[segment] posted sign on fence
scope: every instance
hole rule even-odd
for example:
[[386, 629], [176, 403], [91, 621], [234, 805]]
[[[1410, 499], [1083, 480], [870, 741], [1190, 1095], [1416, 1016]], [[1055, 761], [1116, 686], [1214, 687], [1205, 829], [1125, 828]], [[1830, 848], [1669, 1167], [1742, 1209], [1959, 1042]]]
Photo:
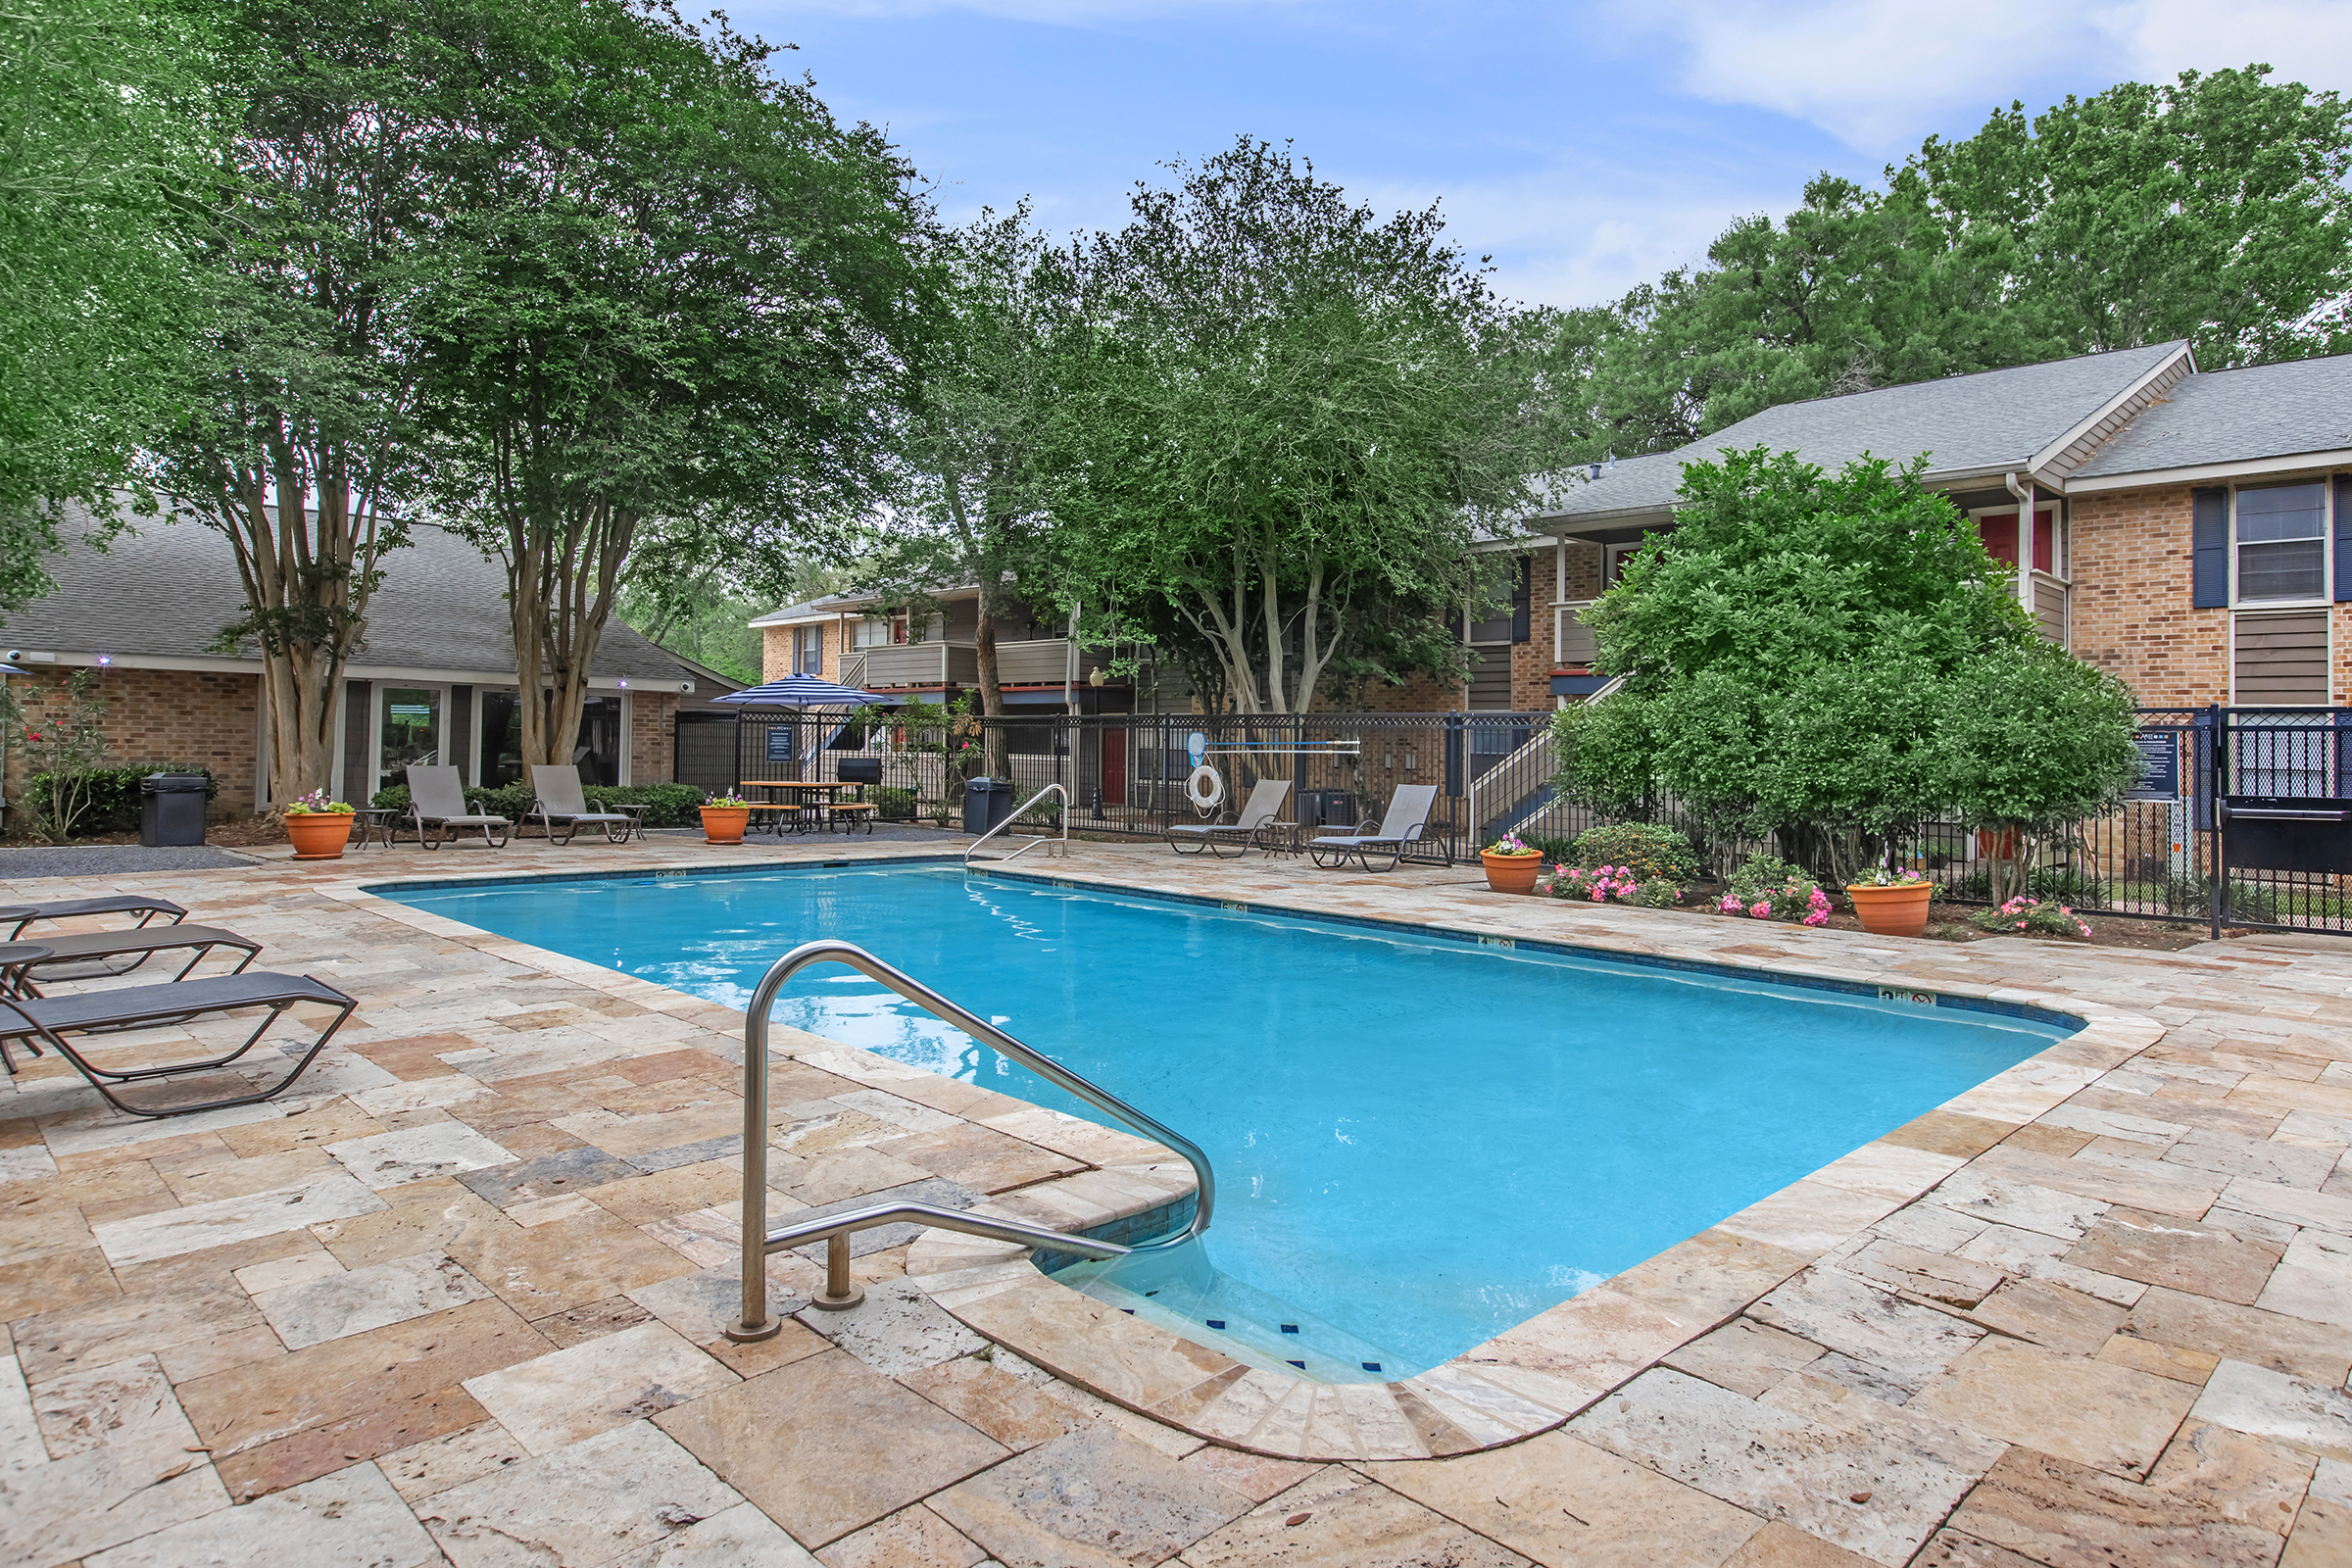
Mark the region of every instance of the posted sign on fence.
[[2139, 771], [2129, 793], [2129, 799], [2136, 801], [2173, 801], [2180, 798], [2180, 736], [2178, 730], [2143, 730], [2136, 733], [2134, 742], [2139, 754]]

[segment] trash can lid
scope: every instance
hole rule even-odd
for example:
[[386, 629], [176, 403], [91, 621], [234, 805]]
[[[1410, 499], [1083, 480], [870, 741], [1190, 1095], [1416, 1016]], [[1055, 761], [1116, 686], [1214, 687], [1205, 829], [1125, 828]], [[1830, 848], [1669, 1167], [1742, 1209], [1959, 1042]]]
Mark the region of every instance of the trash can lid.
[[209, 787], [210, 780], [202, 774], [173, 774], [161, 772], [144, 776], [141, 780], [141, 793], [182, 793], [203, 791]]

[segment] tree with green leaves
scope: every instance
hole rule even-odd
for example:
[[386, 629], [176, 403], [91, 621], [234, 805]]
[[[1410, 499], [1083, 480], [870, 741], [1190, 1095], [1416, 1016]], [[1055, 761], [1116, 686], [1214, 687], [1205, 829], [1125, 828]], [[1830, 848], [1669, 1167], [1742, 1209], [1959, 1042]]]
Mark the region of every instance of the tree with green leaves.
[[447, 190], [436, 170], [446, 126], [438, 85], [472, 74], [463, 34], [434, 0], [234, 0], [223, 9], [214, 86], [228, 144], [214, 180], [180, 226], [202, 292], [205, 322], [176, 392], [184, 412], [150, 444], [152, 476], [184, 517], [219, 530], [230, 544], [246, 601], [243, 616], [221, 632], [221, 646], [258, 649], [269, 745], [270, 800], [281, 805], [329, 784], [336, 750], [344, 668], [365, 638], [368, 609], [389, 552], [406, 542], [405, 501], [414, 491], [422, 451], [413, 414], [420, 354], [413, 316], [421, 274], [435, 263]]
[[167, 419], [196, 308], [187, 258], [174, 232], [173, 205], [204, 180], [218, 128], [194, 67], [212, 46], [202, 15], [115, 0], [23, 0], [0, 14], [0, 612], [51, 589], [41, 558], [58, 549], [69, 507], [89, 514], [98, 541], [122, 521], [118, 493], [129, 487], [138, 513], [156, 509], [138, 482], [136, 452]]
[[1480, 524], [1533, 510], [1537, 477], [1557, 463], [1557, 427], [1544, 382], [1550, 330], [1544, 318], [1504, 304], [1444, 235], [1436, 209], [1379, 218], [1285, 151], [1246, 137], [1165, 189], [1138, 186], [1132, 223], [1090, 244], [1082, 259], [1089, 334], [1082, 410], [1073, 419], [1084, 478], [1062, 506], [1067, 593], [1095, 610], [1152, 595], [1214, 656], [1228, 699], [1243, 713], [1306, 711], [1328, 670], [1367, 643], [1367, 624], [1401, 614], [1419, 623], [1457, 612], [1471, 595], [1471, 550]]
[[808, 545], [805, 535], [861, 512], [881, 493], [897, 361], [892, 350], [916, 283], [907, 244], [922, 216], [904, 164], [874, 129], [839, 126], [809, 86], [774, 75], [771, 47], [714, 21], [706, 32], [658, 4], [532, 0], [481, 9], [460, 137], [447, 150], [446, 265], [435, 268], [418, 306], [438, 509], [505, 562], [521, 690], [520, 749], [524, 762], [562, 762], [571, 757], [592, 663], [635, 543], [649, 520], [695, 518], [723, 531], [711, 546], [744, 557]]

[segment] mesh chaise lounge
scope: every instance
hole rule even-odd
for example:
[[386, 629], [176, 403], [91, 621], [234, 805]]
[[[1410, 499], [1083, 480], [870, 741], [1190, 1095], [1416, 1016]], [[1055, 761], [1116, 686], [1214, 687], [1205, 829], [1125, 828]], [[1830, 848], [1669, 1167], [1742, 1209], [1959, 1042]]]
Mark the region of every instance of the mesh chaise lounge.
[[161, 916], [169, 922], [177, 922], [187, 914], [185, 908], [171, 901], [144, 895], [119, 895], [36, 904], [0, 906], [0, 922], [12, 925], [6, 940], [18, 940], [26, 926], [36, 921], [52, 921], [110, 913], [139, 913], [143, 916], [136, 924], [143, 928]]
[[[594, 810], [587, 805], [576, 765], [532, 765], [529, 770], [535, 798], [525, 815], [526, 824], [536, 817], [552, 844], [567, 845], [581, 825], [602, 828], [609, 843], [623, 844], [639, 829], [639, 818], [648, 808], [644, 805], [622, 806], [611, 810]], [[562, 837], [556, 836], [559, 823], [563, 829]]]
[[242, 973], [258, 955], [263, 945], [221, 928], [178, 923], [45, 938], [36, 943], [0, 943], [0, 995], [42, 996], [36, 982], [131, 973], [158, 953], [188, 951], [188, 959], [170, 980], [181, 980], [217, 947], [241, 950], [245, 956], [231, 973]]
[[502, 816], [468, 812], [459, 769], [453, 765], [410, 764], [405, 770], [411, 798], [410, 816], [420, 845], [427, 850], [439, 848], [444, 833], [454, 843], [463, 829], [478, 829], [486, 848], [503, 848], [507, 844], [512, 824]]
[[[7, 1042], [20, 1040], [37, 1056], [45, 1046], [58, 1052], [116, 1108], [129, 1114], [154, 1118], [182, 1115], [268, 1101], [286, 1091], [318, 1054], [359, 1004], [356, 1000], [313, 978], [267, 972], [246, 973], [57, 997], [0, 1001], [0, 1060], [12, 1075], [17, 1069]], [[149, 1106], [126, 1102], [116, 1088], [223, 1069], [244, 1056], [286, 1010], [306, 1003], [336, 1007], [336, 1015], [311, 1042], [289, 1071], [266, 1089], [199, 1102]], [[259, 1025], [232, 1051], [203, 1059], [125, 1069], [96, 1066], [68, 1042], [69, 1035], [172, 1025], [197, 1016], [257, 1008], [269, 1009]]]
[[1263, 778], [1257, 781], [1234, 824], [1173, 824], [1167, 828], [1167, 842], [1176, 853], [1198, 855], [1205, 849], [1215, 858], [1223, 858], [1221, 846], [1228, 841], [1235, 844], [1237, 857], [1258, 842], [1260, 832], [1275, 821], [1287, 798], [1292, 783], [1287, 779]]
[[[1400, 785], [1395, 790], [1380, 828], [1371, 834], [1316, 837], [1307, 846], [1316, 865], [1325, 868], [1343, 867], [1352, 855], [1366, 871], [1389, 871], [1396, 867], [1407, 846], [1422, 839], [1438, 791], [1436, 785]], [[1386, 852], [1389, 863], [1373, 868], [1369, 857], [1372, 852]]]

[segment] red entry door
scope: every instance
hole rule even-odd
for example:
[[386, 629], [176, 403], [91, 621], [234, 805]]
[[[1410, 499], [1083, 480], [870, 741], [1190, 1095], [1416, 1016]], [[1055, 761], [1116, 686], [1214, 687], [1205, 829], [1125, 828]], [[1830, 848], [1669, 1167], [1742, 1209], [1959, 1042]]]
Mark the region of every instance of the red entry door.
[[1100, 731], [1100, 778], [1101, 798], [1104, 807], [1125, 806], [1126, 732], [1123, 728], [1106, 727]]

